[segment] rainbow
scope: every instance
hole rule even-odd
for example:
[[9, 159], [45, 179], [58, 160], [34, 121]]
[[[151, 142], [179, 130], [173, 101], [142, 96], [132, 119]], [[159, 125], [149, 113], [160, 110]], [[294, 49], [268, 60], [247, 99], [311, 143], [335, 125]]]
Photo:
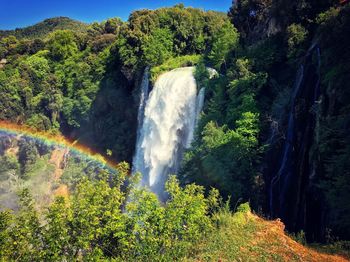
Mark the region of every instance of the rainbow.
[[95, 161], [101, 165], [116, 171], [117, 164], [113, 161], [104, 157], [100, 154], [94, 151], [88, 147], [81, 144], [77, 141], [73, 141], [59, 134], [52, 133], [36, 130], [30, 127], [9, 122], [0, 120], [0, 131], [7, 134], [18, 135], [22, 135], [39, 141], [44, 143], [48, 145], [53, 145], [65, 148], [67, 148], [74, 153], [82, 157], [90, 160]]

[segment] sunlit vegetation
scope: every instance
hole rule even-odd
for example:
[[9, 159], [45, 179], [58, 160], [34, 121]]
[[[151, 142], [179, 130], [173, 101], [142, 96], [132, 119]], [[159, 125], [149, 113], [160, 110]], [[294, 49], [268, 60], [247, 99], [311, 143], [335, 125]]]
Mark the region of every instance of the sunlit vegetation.
[[[314, 210], [308, 211], [321, 221], [322, 211], [327, 213], [327, 226], [317, 221], [319, 229], [312, 233], [306, 232], [307, 239], [326, 239], [326, 233], [315, 237], [321, 230], [345, 239], [349, 238], [348, 223], [350, 214], [349, 205], [349, 166], [344, 162], [348, 157], [349, 134], [344, 124], [349, 120], [348, 107], [345, 102], [349, 94], [349, 74], [345, 73], [349, 64], [349, 20], [349, 6], [340, 7], [328, 1], [314, 2], [303, 5], [294, 2], [263, 1], [240, 1], [231, 8], [229, 15], [240, 36], [240, 44], [235, 43], [233, 36], [227, 38], [231, 41], [217, 49], [221, 51], [227, 49], [220, 59], [213, 60], [214, 44], [212, 50], [204, 55], [203, 62], [219, 70], [219, 78], [203, 81], [207, 87], [206, 94], [206, 101], [193, 147], [186, 153], [180, 178], [184, 183], [195, 182], [209, 188], [213, 186], [219, 189], [224, 196], [230, 196], [234, 202], [244, 200], [249, 201], [255, 210], [268, 209], [268, 200], [269, 180], [266, 169], [272, 170], [273, 174], [278, 173], [284, 143], [291, 143], [286, 138], [293, 90], [298, 66], [304, 64], [307, 70], [317, 67], [320, 60], [320, 99], [314, 102], [312, 94], [299, 93], [303, 97], [296, 101], [297, 118], [305, 114], [316, 114], [316, 122], [310, 149], [305, 157], [315, 168], [315, 177], [311, 179], [308, 185], [308, 192], [312, 192], [312, 199], [323, 206], [316, 215]], [[309, 49], [317, 44], [320, 49], [320, 58], [315, 54], [309, 63], [304, 60]], [[311, 100], [314, 104], [310, 111], [304, 112], [305, 99]], [[315, 75], [305, 75], [308, 86], [315, 85], [312, 81]], [[197, 78], [199, 82], [203, 72], [203, 65], [199, 64]], [[266, 27], [267, 18], [275, 19]], [[317, 223], [314, 216], [309, 223]], [[294, 158], [294, 164], [303, 160]], [[217, 42], [222, 44], [224, 36]], [[299, 141], [301, 148], [304, 142]], [[313, 172], [310, 166], [309, 175]]]
[[172, 70], [180, 67], [193, 66], [197, 65], [199, 63], [201, 56], [199, 55], [186, 55], [184, 56], [180, 56], [172, 58], [169, 59], [160, 65], [158, 66], [152, 67], [150, 71], [151, 75], [150, 78], [153, 83], [156, 81], [157, 77], [161, 74]]
[[23, 190], [20, 194], [20, 208], [18, 213], [14, 214], [8, 211], [0, 211], [1, 221], [0, 233], [2, 237], [0, 258], [6, 260], [15, 260], [20, 259], [25, 261], [66, 259], [71, 260], [94, 260], [99, 259], [138, 260], [166, 260], [184, 257], [198, 240], [213, 229], [212, 215], [218, 207], [218, 192], [213, 190], [206, 199], [204, 195], [204, 188], [194, 185], [189, 185], [182, 189], [175, 177], [171, 177], [166, 186], [169, 196], [168, 201], [163, 206], [154, 194], [144, 189], [133, 188], [133, 182], [129, 181], [126, 189], [125, 180], [128, 170], [120, 166], [118, 173], [114, 177], [102, 176], [97, 180], [90, 180], [84, 179], [78, 183], [75, 191], [70, 198], [57, 197], [49, 207], [38, 212], [28, 190]]
[[84, 23], [71, 19], [67, 17], [58, 17], [54, 18], [50, 18], [43, 21], [35, 25], [24, 28], [17, 28], [14, 30], [0, 30], [0, 38], [10, 36], [14, 36], [19, 39], [37, 39], [36, 41], [41, 38], [45, 37], [51, 32], [58, 30], [68, 29], [77, 32], [85, 33], [88, 29], [88, 25]]
[[70, 198], [57, 197], [49, 207], [38, 212], [29, 192], [25, 190], [20, 193], [20, 211], [15, 214], [9, 211], [0, 211], [0, 258], [7, 261], [13, 261], [20, 259], [25, 261], [50, 260], [65, 260], [144, 261], [167, 261], [171, 260], [190, 261], [204, 260], [209, 261], [251, 260], [260, 261], [270, 260], [277, 261], [343, 261], [341, 257], [321, 254], [294, 241], [283, 232], [284, 226], [280, 221], [266, 221], [251, 213], [248, 203], [240, 205], [234, 214], [230, 212], [228, 203], [222, 203], [216, 190], [212, 190], [208, 196], [204, 197], [204, 188], [193, 184], [181, 188], [174, 176], [165, 184], [170, 198], [162, 205], [154, 194], [145, 189], [133, 188], [131, 180], [127, 189], [128, 197], [124, 192], [125, 173], [119, 169], [118, 174], [110, 180], [102, 179], [92, 181], [82, 180]]
[[[87, 25], [64, 18], [50, 19], [29, 28], [0, 33], [0, 119], [28, 125], [37, 129], [64, 134], [103, 152], [115, 160], [131, 162], [135, 145], [139, 84], [145, 68], [150, 66], [152, 84], [161, 73], [183, 66], [196, 66], [195, 75], [198, 85], [206, 88], [205, 101], [192, 146], [185, 154], [178, 180], [172, 176], [166, 186], [170, 198], [163, 204], [148, 190], [134, 187], [125, 164], [114, 174], [76, 158], [69, 159], [59, 180], [70, 189], [70, 194], [38, 209], [37, 197], [28, 190], [21, 190], [19, 212], [5, 211], [0, 212], [0, 260], [46, 261], [67, 260], [159, 261], [182, 260], [249, 260], [252, 256], [259, 261], [324, 260], [331, 259], [304, 248], [283, 234], [283, 225], [278, 222], [267, 222], [253, 215], [249, 209], [269, 215], [269, 189], [271, 178], [266, 169], [275, 175], [278, 171], [284, 146], [289, 143], [287, 133], [290, 111], [295, 110], [297, 117], [312, 115], [315, 124], [308, 138], [308, 151], [292, 163], [307, 161], [307, 178], [297, 185], [304, 190], [301, 198], [306, 207], [318, 207], [321, 215], [307, 216], [303, 210], [297, 220], [306, 222], [293, 233], [298, 241], [323, 241], [331, 244], [331, 250], [346, 249], [348, 243], [336, 241], [350, 238], [350, 165], [350, 136], [349, 130], [350, 114], [350, 7], [331, 0], [311, 1], [239, 0], [233, 4], [228, 14], [185, 7], [181, 4], [168, 8], [134, 11], [126, 23], [115, 17], [103, 22]], [[49, 152], [27, 140], [18, 145], [18, 153], [1, 152], [0, 163], [1, 193], [14, 178], [23, 183], [15, 189], [36, 188], [45, 174], [54, 172], [54, 165], [47, 164]], [[297, 69], [305, 64], [305, 86], [315, 86], [315, 78], [319, 80], [319, 99], [313, 101], [315, 93], [301, 91], [295, 107], [291, 109]], [[215, 68], [218, 73], [216, 77], [209, 79], [207, 67]], [[307, 56], [315, 46], [321, 53]], [[302, 140], [292, 146], [293, 150], [302, 146]], [[306, 197], [312, 198], [318, 205], [307, 202]], [[287, 242], [288, 252], [281, 244], [281, 240]], [[242, 202], [249, 202], [231, 213]], [[310, 100], [313, 104], [310, 109], [305, 106]]]
[[[165, 70], [185, 65], [194, 65], [202, 52], [209, 53], [213, 44], [219, 41], [213, 36], [224, 29], [234, 32], [234, 28], [223, 13], [209, 12], [177, 5], [171, 8], [165, 8], [152, 11], [148, 10], [136, 11], [131, 14], [128, 22], [123, 22], [116, 17], [103, 22], [84, 25], [76, 31], [75, 22], [62, 18], [47, 20], [40, 24], [20, 31], [29, 37], [24, 38], [18, 34], [10, 32], [0, 39], [0, 59], [6, 59], [6, 64], [0, 72], [0, 95], [2, 99], [0, 106], [0, 118], [26, 124], [42, 130], [54, 130], [63, 132], [68, 135], [73, 133], [81, 140], [104, 152], [107, 146], [112, 152], [113, 157], [119, 160], [130, 160], [135, 141], [136, 125], [136, 106], [131, 106], [134, 102], [134, 83], [147, 65], [153, 66], [154, 77]], [[42, 33], [46, 36], [38, 38]]]

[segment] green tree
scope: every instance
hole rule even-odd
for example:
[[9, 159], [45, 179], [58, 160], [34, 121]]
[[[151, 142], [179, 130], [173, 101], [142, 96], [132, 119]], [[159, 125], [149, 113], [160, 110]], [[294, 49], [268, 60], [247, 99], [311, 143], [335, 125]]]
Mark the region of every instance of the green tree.
[[3, 58], [7, 57], [8, 55], [12, 55], [14, 54], [18, 44], [18, 41], [16, 37], [12, 35], [9, 36], [4, 38], [1, 38], [0, 41], [0, 59]]
[[109, 34], [118, 34], [119, 32], [119, 28], [123, 23], [121, 19], [117, 17], [118, 18], [111, 18], [106, 21], [104, 27], [106, 33]]
[[217, 34], [213, 36], [213, 41], [211, 49], [208, 54], [208, 59], [211, 64], [218, 70], [220, 69], [222, 64], [227, 68], [227, 63], [228, 55], [238, 46], [239, 35], [236, 29], [227, 21], [220, 29]]
[[0, 211], [0, 259], [1, 261], [5, 261], [9, 259], [12, 242], [11, 241], [10, 235], [9, 233], [11, 224], [13, 219], [12, 214], [8, 211]]
[[4, 154], [4, 155], [0, 157], [0, 173], [4, 173], [10, 170], [19, 170], [19, 165], [18, 161], [16, 157], [8, 154]]
[[40, 109], [41, 104], [43, 97], [42, 93], [45, 91], [45, 82], [48, 77], [50, 73], [50, 68], [49, 61], [45, 58], [46, 54], [45, 52], [40, 52], [36, 54], [28, 57], [28, 58], [21, 62], [20, 66], [19, 66], [22, 77], [28, 80], [29, 85], [28, 88], [31, 89], [27, 91], [27, 97], [29, 93], [30, 94], [27, 101], [28, 106], [31, 110]]
[[145, 59], [145, 63], [149, 65], [157, 65], [161, 64], [172, 56], [173, 52], [172, 53], [173, 45], [173, 37], [172, 33], [169, 29], [163, 28], [165, 29], [157, 29], [153, 31], [151, 35], [147, 37], [143, 46], [143, 52]]
[[69, 57], [70, 56], [75, 55], [78, 50], [77, 45], [75, 41], [75, 37], [73, 32], [68, 30], [58, 30], [50, 34], [48, 43], [47, 44], [47, 48], [48, 48], [50, 52], [50, 56], [56, 61], [60, 61]]
[[50, 70], [50, 66], [48, 61], [43, 55], [43, 54], [38, 53], [40, 54], [33, 55], [29, 57], [24, 61], [22, 63], [22, 70], [27, 69], [33, 82], [42, 80], [46, 77]]
[[104, 255], [114, 257], [128, 250], [126, 229], [126, 223], [125, 216], [122, 214], [121, 207], [124, 202], [124, 195], [118, 187], [111, 188], [107, 182], [103, 180], [94, 182], [90, 182], [86, 180], [79, 184], [73, 197], [71, 206], [72, 210], [71, 233], [71, 248], [73, 256], [78, 256], [79, 252], [83, 252], [87, 258], [100, 258]]
[[9, 260], [35, 261], [39, 261], [42, 257], [43, 244], [42, 239], [42, 233], [38, 215], [36, 209], [35, 211], [34, 203], [28, 189], [24, 189], [20, 194], [20, 201], [19, 199], [20, 208], [19, 213], [15, 217], [13, 225], [9, 231], [10, 240], [9, 247]]
[[302, 25], [298, 24], [292, 24], [287, 28], [288, 48], [289, 56], [291, 57], [292, 56], [299, 57], [301, 53], [304, 50], [300, 49], [300, 48], [305, 40], [306, 40], [308, 33], [308, 32]]
[[39, 156], [39, 154], [36, 146], [34, 141], [32, 140], [24, 140], [20, 140], [19, 146], [18, 159], [18, 160], [21, 166], [21, 171], [22, 175], [26, 178], [32, 167], [35, 163]]
[[43, 240], [45, 244], [43, 259], [46, 261], [70, 260], [69, 252], [72, 248], [70, 240], [70, 235], [71, 233], [69, 224], [72, 220], [71, 215], [71, 210], [68, 205], [70, 203], [66, 203], [63, 197], [58, 197], [52, 205], [48, 209], [45, 217], [46, 219], [46, 224], [43, 230]]
[[165, 228], [164, 207], [162, 207], [156, 195], [144, 189], [134, 191], [131, 196], [131, 200], [127, 206], [127, 211], [129, 215], [131, 228], [129, 233], [130, 238], [129, 240], [132, 244], [130, 247], [130, 256], [138, 259], [139, 260], [150, 260], [159, 258], [161, 252], [164, 252], [165, 243], [168, 236]]
[[169, 199], [166, 203], [165, 213], [166, 227], [166, 231], [169, 239], [166, 245], [172, 257], [180, 257], [185, 256], [191, 246], [213, 228], [209, 214], [209, 212], [212, 206], [216, 204], [217, 200], [216, 198], [217, 192], [214, 191], [209, 195], [214, 196], [208, 201], [204, 195], [204, 188], [200, 186], [193, 184], [188, 185], [183, 188], [180, 187], [179, 182], [175, 176], [170, 176], [165, 186], [166, 190], [169, 194]]
[[[52, 125], [50, 120], [48, 117], [41, 113], [37, 114], [33, 114], [28, 120], [27, 118], [26, 124], [30, 126], [39, 130], [43, 130], [47, 131], [51, 129], [52, 127]], [[22, 159], [27, 158], [22, 155], [21, 158]]]
[[206, 199], [204, 195], [204, 188], [196, 185], [189, 185], [184, 188], [181, 188], [178, 181], [175, 176], [171, 176], [166, 184], [166, 190], [169, 194], [169, 198], [163, 206], [154, 194], [144, 189], [136, 189], [132, 192], [130, 200], [127, 206], [128, 216], [131, 218], [130, 223], [132, 225], [130, 233], [131, 241], [132, 245], [130, 251], [131, 256], [137, 260], [156, 261], [166, 261], [175, 259], [180, 259], [186, 255], [194, 243], [206, 235], [212, 228], [211, 212], [218, 202], [218, 192], [213, 190]]

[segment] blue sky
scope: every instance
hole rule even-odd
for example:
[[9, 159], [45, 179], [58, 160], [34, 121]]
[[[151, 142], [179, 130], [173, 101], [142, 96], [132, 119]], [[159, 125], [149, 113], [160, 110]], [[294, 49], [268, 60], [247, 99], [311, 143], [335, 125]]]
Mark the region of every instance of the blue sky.
[[180, 2], [187, 6], [198, 7], [206, 10], [227, 11], [233, 0], [168, 0], [81, 0], [0, 0], [0, 29], [13, 29], [17, 27], [22, 27], [31, 25], [43, 20], [43, 19], [58, 16], [67, 16], [85, 22], [102, 21], [111, 17], [119, 17], [126, 21], [129, 14], [134, 10], [145, 8], [152, 9], [167, 6], [172, 6]]

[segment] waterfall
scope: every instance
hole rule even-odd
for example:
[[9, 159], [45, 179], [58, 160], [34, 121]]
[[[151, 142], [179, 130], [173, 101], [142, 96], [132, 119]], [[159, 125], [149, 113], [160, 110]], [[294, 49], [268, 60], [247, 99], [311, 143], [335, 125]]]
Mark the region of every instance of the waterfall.
[[269, 193], [269, 204], [271, 216], [277, 216], [281, 218], [287, 226], [288, 230], [295, 231], [306, 228], [306, 220], [312, 209], [310, 202], [318, 203], [316, 198], [308, 195], [311, 181], [316, 175], [315, 164], [314, 160], [317, 153], [316, 149], [311, 149], [317, 142], [317, 130], [315, 130], [318, 123], [318, 113], [321, 101], [320, 98], [320, 77], [321, 60], [320, 49], [315, 42], [308, 51], [297, 73], [296, 79], [293, 92], [291, 96], [290, 110], [287, 120], [287, 129], [284, 144], [281, 150], [281, 156], [277, 170], [271, 178]]
[[[140, 92], [139, 105], [137, 119], [138, 126], [137, 127], [137, 138], [135, 151], [137, 151], [139, 147], [140, 149], [140, 144], [141, 128], [143, 123], [145, 107], [149, 92], [149, 67], [146, 67], [143, 75], [140, 88]], [[135, 170], [136, 164], [140, 161], [139, 157], [141, 157], [141, 155], [136, 154], [134, 157], [132, 167], [132, 173], [138, 172]]]
[[198, 122], [200, 117], [200, 113], [202, 109], [204, 104], [205, 93], [205, 89], [204, 87], [200, 89], [198, 93], [197, 99], [196, 112], [196, 124], [195, 122], [196, 126]]
[[145, 71], [144, 72], [141, 84], [141, 88], [139, 105], [138, 114], [137, 121], [138, 119], [138, 128], [142, 126], [144, 114], [144, 111], [146, 103], [146, 99], [148, 98], [149, 88], [149, 67], [146, 67]]
[[[164, 184], [169, 174], [174, 174], [178, 171], [182, 156], [184, 150], [189, 147], [193, 139], [194, 130], [204, 101], [204, 89], [201, 89], [197, 96], [197, 88], [195, 79], [193, 73], [195, 68], [191, 67], [184, 67], [162, 74], [157, 80], [146, 101], [145, 96], [141, 91], [141, 96], [139, 110], [140, 119], [139, 123], [136, 150], [133, 161], [133, 172], [140, 172], [143, 176], [141, 184], [147, 186], [161, 198], [164, 196]], [[145, 101], [145, 105], [141, 104]]]
[[304, 67], [305, 66], [301, 65], [297, 73], [296, 83], [294, 89], [292, 96], [291, 103], [290, 112], [288, 120], [288, 125], [286, 139], [283, 151], [283, 155], [281, 163], [280, 168], [277, 174], [272, 178], [270, 188], [270, 210], [273, 210], [273, 200], [274, 202], [273, 190], [275, 185], [286, 172], [288, 172], [288, 168], [287, 164], [292, 150], [293, 145], [292, 145], [294, 138], [294, 128], [295, 106], [295, 101], [296, 99], [304, 78]]

